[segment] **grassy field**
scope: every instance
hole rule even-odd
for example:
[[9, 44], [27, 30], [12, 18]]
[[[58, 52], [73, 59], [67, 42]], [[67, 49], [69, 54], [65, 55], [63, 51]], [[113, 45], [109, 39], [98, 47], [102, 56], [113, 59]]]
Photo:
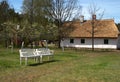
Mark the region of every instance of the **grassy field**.
[[11, 53], [11, 51], [7, 49], [0, 49], [0, 82], [120, 82], [120, 51], [102, 50], [91, 52], [93, 51], [87, 50], [76, 50], [68, 49], [63, 52], [59, 49], [53, 49], [55, 50], [54, 59], [53, 61], [46, 61], [46, 57], [44, 57], [44, 61], [41, 65], [41, 63], [35, 63], [33, 59], [28, 59], [28, 64], [30, 65], [26, 66], [24, 65], [24, 61], [22, 66], [20, 66], [19, 61], [19, 56], [18, 49], [15, 49], [14, 52]]

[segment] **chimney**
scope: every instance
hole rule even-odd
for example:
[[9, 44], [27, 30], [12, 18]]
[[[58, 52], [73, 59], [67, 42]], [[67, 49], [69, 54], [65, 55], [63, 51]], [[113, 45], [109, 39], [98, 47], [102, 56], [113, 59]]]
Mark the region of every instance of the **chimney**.
[[84, 16], [82, 14], [80, 17], [80, 22], [83, 23], [84, 21]]
[[96, 15], [94, 13], [92, 16], [92, 20], [96, 20]]

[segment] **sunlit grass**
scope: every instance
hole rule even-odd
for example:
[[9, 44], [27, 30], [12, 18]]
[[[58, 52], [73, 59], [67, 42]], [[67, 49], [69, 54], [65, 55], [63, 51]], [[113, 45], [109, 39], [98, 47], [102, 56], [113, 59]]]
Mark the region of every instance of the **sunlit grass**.
[[120, 51], [110, 51], [106, 50], [102, 51], [102, 50], [93, 52], [89, 50], [80, 50], [70, 49], [66, 49], [65, 52], [62, 52], [62, 50], [53, 48], [55, 52], [53, 61], [47, 61], [47, 59], [48, 58], [44, 57], [44, 62], [42, 63], [36, 63], [35, 64], [34, 59], [28, 59], [28, 66], [24, 66], [24, 61], [20, 67], [19, 60], [19, 56], [18, 49], [16, 49], [11, 53], [12, 52], [8, 49], [0, 49], [0, 78], [2, 82], [119, 82], [120, 80]]

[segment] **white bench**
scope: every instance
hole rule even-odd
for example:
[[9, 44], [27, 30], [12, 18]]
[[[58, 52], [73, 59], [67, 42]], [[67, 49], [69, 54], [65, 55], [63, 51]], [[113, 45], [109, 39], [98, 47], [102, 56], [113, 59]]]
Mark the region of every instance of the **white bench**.
[[42, 64], [42, 60], [43, 56], [48, 56], [48, 60], [50, 60], [50, 56], [53, 58], [54, 51], [47, 48], [38, 48], [40, 49], [36, 49], [37, 56], [40, 56], [40, 61]]
[[22, 59], [25, 58], [25, 65], [27, 65], [27, 62], [28, 58], [35, 58], [40, 57], [36, 55], [36, 53], [35, 49], [21, 49], [19, 50], [20, 56], [20, 66], [22, 63]]
[[48, 60], [50, 56], [54, 57], [53, 56], [54, 51], [49, 49], [44, 48], [40, 48], [38, 49], [21, 49], [19, 50], [20, 56], [20, 66], [22, 63], [22, 58], [25, 58], [25, 65], [27, 65], [27, 62], [28, 58], [36, 58], [34, 59], [40, 58], [40, 61], [38, 61], [42, 63], [42, 60], [43, 56], [48, 56]]

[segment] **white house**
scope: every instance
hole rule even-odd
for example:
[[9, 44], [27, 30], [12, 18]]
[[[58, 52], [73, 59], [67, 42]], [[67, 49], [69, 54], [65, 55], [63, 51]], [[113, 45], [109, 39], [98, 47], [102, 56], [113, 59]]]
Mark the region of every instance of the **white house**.
[[[61, 40], [61, 46], [68, 47], [86, 48], [92, 48], [92, 25], [93, 25], [91, 20], [85, 20], [87, 21], [81, 20], [83, 21], [77, 20], [76, 21], [72, 21], [64, 23], [63, 27], [66, 28], [64, 31], [65, 36], [63, 40]], [[95, 18], [94, 23], [94, 48], [106, 48], [115, 49], [120, 48], [120, 38], [118, 38], [118, 34], [119, 32], [115, 24], [113, 19], [112, 19], [96, 20]]]

